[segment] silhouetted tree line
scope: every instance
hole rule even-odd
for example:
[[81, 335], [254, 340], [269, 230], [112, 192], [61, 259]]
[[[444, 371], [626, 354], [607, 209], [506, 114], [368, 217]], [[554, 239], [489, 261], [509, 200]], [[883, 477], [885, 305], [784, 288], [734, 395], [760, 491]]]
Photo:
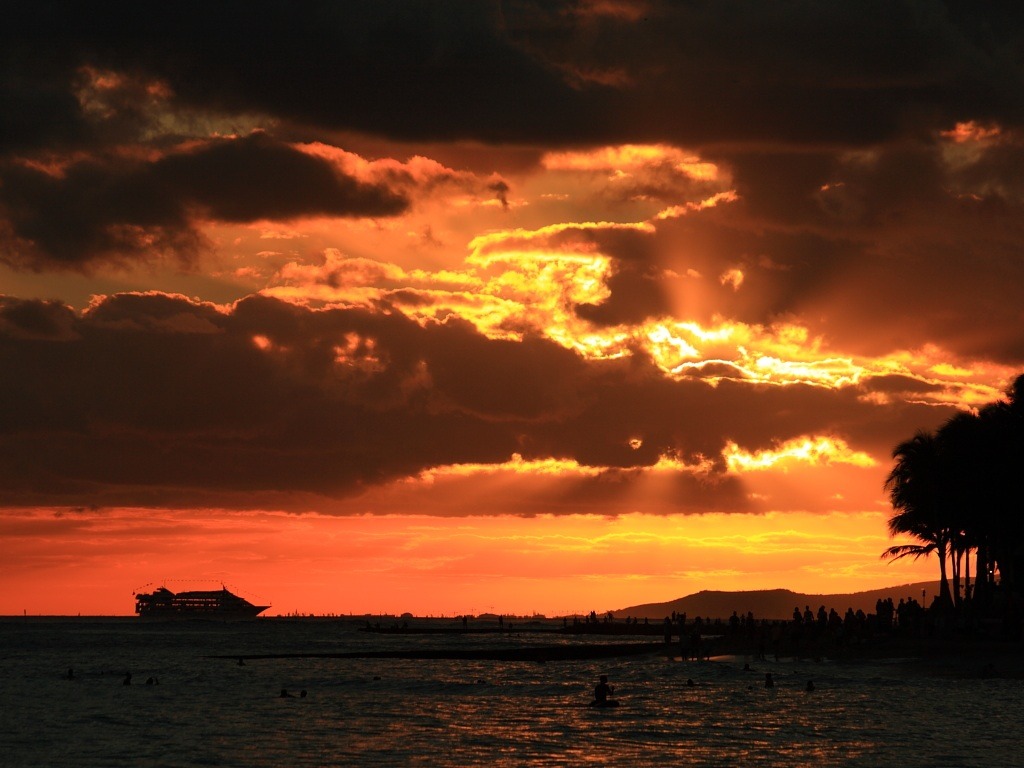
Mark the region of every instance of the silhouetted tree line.
[[970, 607], [979, 610], [1015, 611], [1024, 572], [1024, 435], [1024, 374], [1016, 379], [1006, 393], [1006, 399], [985, 406], [977, 412], [959, 412], [934, 432], [920, 431], [893, 449], [894, 464], [885, 484], [894, 513], [887, 523], [891, 535], [910, 535], [916, 542], [889, 547], [882, 555], [883, 559], [937, 555], [940, 573], [940, 591], [932, 607], [938, 609]]

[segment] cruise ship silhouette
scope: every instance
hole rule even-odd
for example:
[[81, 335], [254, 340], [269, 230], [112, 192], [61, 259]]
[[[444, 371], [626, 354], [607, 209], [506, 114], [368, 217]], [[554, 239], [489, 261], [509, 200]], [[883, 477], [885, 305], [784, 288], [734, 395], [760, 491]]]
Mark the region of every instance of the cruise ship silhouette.
[[135, 611], [141, 618], [168, 620], [197, 619], [232, 621], [252, 619], [271, 606], [258, 606], [232, 593], [223, 586], [220, 590], [202, 591], [191, 591], [175, 593], [164, 587], [159, 587], [151, 593], [140, 593], [136, 595]]

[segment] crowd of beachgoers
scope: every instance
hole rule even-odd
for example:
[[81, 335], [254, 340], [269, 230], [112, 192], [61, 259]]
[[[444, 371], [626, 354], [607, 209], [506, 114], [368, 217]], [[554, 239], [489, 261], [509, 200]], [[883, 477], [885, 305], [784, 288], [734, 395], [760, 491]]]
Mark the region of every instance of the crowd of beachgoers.
[[758, 619], [752, 611], [740, 616], [736, 611], [728, 618], [689, 617], [684, 613], [673, 613], [660, 621], [628, 617], [621, 619], [593, 614], [566, 622], [562, 631], [579, 634], [590, 634], [663, 636], [665, 644], [678, 644], [683, 658], [703, 658], [724, 654], [744, 654], [756, 657], [846, 657], [890, 651], [925, 651], [951, 644], [992, 643], [1018, 644], [1021, 639], [1021, 619], [1014, 609], [975, 615], [968, 611], [953, 611], [925, 608], [915, 598], [878, 600], [873, 613], [848, 608], [842, 614], [834, 608], [795, 606], [790, 619]]

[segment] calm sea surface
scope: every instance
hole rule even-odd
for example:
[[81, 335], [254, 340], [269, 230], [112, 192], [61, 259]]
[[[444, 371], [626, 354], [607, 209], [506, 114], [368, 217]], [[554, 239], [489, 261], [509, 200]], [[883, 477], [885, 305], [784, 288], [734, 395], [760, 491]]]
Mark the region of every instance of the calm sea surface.
[[[25, 766], [400, 766], [580, 766], [1023, 766], [1024, 684], [1019, 680], [921, 675], [896, 662], [844, 664], [821, 661], [758, 661], [741, 657], [689, 663], [656, 655], [590, 661], [530, 662], [375, 659], [288, 659], [236, 661], [208, 656], [450, 648], [506, 647], [601, 641], [530, 633], [491, 635], [385, 635], [360, 632], [361, 622], [275, 619], [242, 624], [146, 624], [133, 619], [14, 619], [0, 619], [0, 765], [6, 768]], [[586, 707], [599, 674], [608, 674], [622, 707], [602, 710]], [[309, 692], [305, 698], [279, 698], [280, 689]], [[763, 688], [764, 672], [772, 672], [777, 687]], [[121, 685], [130, 670], [133, 685]], [[62, 678], [73, 667], [74, 680]]]

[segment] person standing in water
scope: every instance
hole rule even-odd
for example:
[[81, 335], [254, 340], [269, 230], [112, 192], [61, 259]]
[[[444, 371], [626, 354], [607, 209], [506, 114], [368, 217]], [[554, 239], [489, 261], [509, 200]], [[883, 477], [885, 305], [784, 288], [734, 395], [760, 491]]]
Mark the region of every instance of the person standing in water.
[[606, 704], [608, 701], [610, 696], [614, 694], [614, 690], [608, 683], [608, 679], [607, 675], [601, 675], [599, 683], [595, 687], [594, 693], [595, 701], [599, 704]]

